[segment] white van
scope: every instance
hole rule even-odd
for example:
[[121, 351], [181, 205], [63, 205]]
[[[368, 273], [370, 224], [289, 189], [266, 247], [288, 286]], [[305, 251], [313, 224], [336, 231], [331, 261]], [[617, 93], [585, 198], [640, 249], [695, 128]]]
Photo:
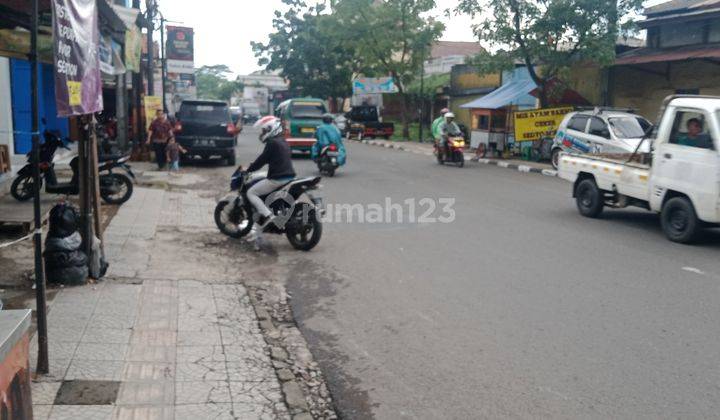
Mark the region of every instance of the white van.
[[[636, 114], [621, 111], [605, 110], [598, 108], [590, 111], [583, 111], [571, 112], [565, 116], [556, 133], [552, 148], [552, 166], [557, 169], [560, 152], [592, 154], [605, 153], [630, 153], [634, 152], [645, 132], [652, 124], [646, 119]], [[647, 143], [644, 143], [642, 152], [647, 152]]]

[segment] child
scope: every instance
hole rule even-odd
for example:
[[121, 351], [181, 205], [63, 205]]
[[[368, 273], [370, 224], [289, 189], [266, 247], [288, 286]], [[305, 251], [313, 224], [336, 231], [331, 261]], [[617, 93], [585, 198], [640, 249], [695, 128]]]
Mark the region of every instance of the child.
[[169, 137], [166, 148], [167, 160], [169, 164], [169, 170], [175, 172], [179, 171], [179, 166], [180, 154], [183, 153], [183, 154], [187, 152], [181, 145], [177, 143], [175, 137]]

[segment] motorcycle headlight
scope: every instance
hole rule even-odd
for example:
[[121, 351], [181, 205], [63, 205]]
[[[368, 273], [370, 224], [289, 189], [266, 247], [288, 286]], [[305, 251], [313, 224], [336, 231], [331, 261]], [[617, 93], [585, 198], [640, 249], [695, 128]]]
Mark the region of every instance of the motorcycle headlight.
[[453, 141], [453, 146], [456, 147], [464, 147], [465, 143], [464, 141]]

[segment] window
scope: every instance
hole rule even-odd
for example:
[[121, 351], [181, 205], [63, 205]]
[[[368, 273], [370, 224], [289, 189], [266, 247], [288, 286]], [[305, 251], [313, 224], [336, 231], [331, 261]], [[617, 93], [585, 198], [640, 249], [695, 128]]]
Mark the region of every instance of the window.
[[709, 22], [708, 35], [708, 43], [716, 43], [720, 42], [720, 19], [714, 19]]
[[704, 115], [701, 111], [687, 110], [682, 110], [677, 112], [673, 124], [669, 142], [677, 145], [700, 148], [713, 149], [713, 144], [712, 139], [707, 129], [706, 119]]
[[290, 105], [291, 107], [291, 116], [294, 118], [321, 118], [326, 112], [324, 104], [319, 102], [295, 102]]
[[572, 117], [567, 126], [568, 129], [577, 130], [575, 131], [585, 132], [585, 130], [589, 117], [585, 115], [576, 115]]
[[607, 124], [600, 118], [596, 117], [592, 117], [590, 121], [589, 130], [589, 134], [601, 137], [608, 139], [610, 138], [610, 133], [608, 129]]
[[476, 129], [483, 130], [487, 131], [489, 128], [489, 116], [485, 115], [482, 115], [478, 117], [477, 121], [477, 125]]
[[699, 44], [703, 42], [703, 35], [705, 22], [701, 21], [697, 21], [695, 22], [689, 22], [682, 24], [669, 24], [661, 26], [660, 30], [659, 43], [661, 48], [674, 47], [688, 45]]
[[646, 130], [650, 127], [650, 123], [645, 119], [637, 117], [614, 117], [609, 119], [609, 124], [616, 137], [623, 139], [643, 137]]

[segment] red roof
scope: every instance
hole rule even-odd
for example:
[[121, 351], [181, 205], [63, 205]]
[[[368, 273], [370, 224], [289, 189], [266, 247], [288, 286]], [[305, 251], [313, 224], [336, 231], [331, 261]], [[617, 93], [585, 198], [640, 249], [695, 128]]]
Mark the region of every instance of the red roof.
[[699, 47], [686, 47], [671, 50], [663, 49], [641, 48], [632, 50], [618, 56], [615, 61], [615, 65], [627, 65], [647, 63], [675, 61], [680, 61], [689, 59], [712, 58], [720, 59], [720, 47], [716, 46], [703, 46]]
[[438, 58], [452, 56], [472, 56], [478, 54], [484, 50], [478, 42], [467, 42], [445, 41], [438, 41], [433, 44], [431, 51], [431, 58]]

